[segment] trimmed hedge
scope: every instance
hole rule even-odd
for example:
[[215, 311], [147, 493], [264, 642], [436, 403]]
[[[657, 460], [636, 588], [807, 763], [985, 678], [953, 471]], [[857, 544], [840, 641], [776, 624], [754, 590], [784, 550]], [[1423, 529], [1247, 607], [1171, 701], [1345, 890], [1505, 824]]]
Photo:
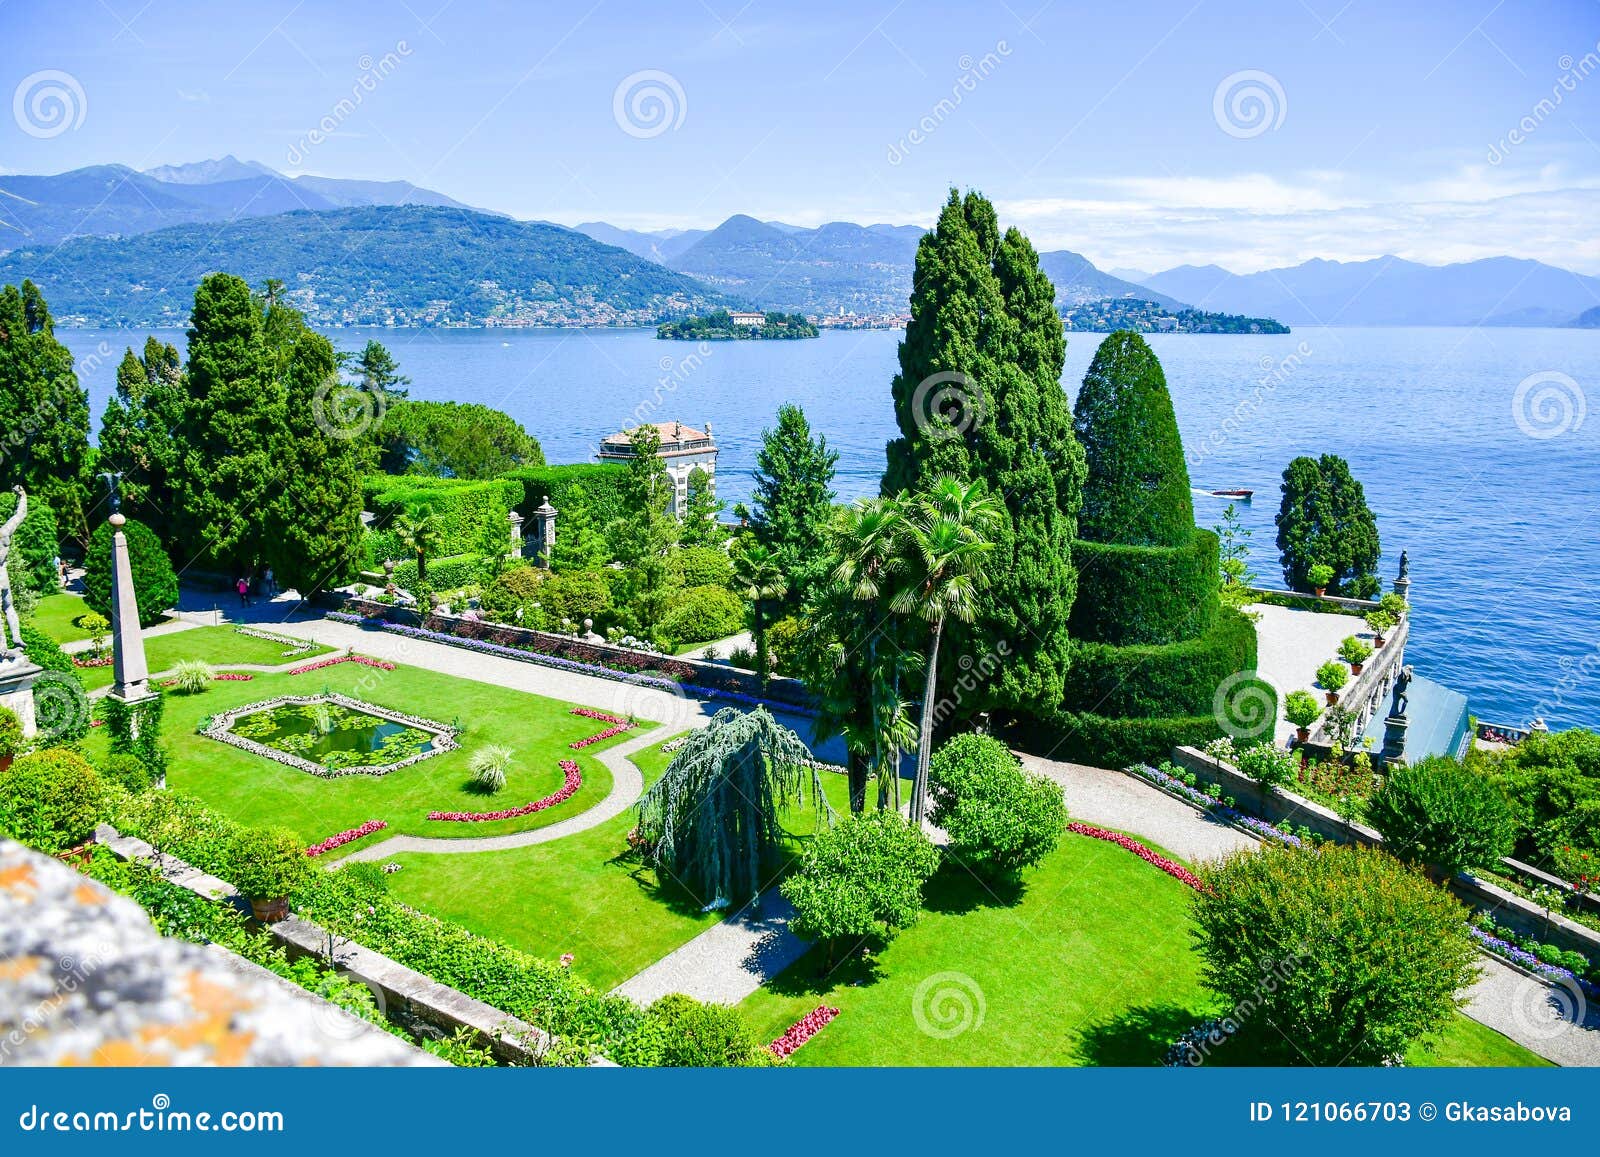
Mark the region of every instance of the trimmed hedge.
[[1045, 719], [1021, 718], [1008, 738], [1016, 747], [1048, 754], [1050, 758], [1115, 769], [1135, 763], [1155, 763], [1168, 758], [1175, 747], [1186, 745], [1200, 747], [1224, 734], [1222, 725], [1213, 714], [1159, 718], [1111, 718], [1093, 713], [1060, 711]]
[[377, 516], [377, 527], [367, 535], [364, 560], [368, 566], [389, 559], [401, 560], [412, 557], [389, 527], [402, 512], [416, 518], [429, 513], [435, 516], [442, 536], [434, 555], [443, 558], [479, 552], [489, 542], [502, 542], [508, 552], [511, 547], [508, 514], [523, 498], [520, 483], [506, 479], [467, 481], [424, 477], [375, 475], [366, 478], [363, 489], [365, 508]]
[[1187, 547], [1139, 546], [1074, 540], [1071, 550], [1078, 573], [1078, 592], [1069, 626], [1074, 639], [1119, 645], [1171, 643], [1205, 634], [1212, 628], [1221, 607], [1218, 594], [1219, 542], [1213, 531], [1195, 529]]
[[1256, 669], [1257, 641], [1253, 623], [1238, 610], [1228, 609], [1220, 611], [1210, 630], [1201, 637], [1174, 644], [1121, 647], [1092, 643], [1076, 645], [1064, 692], [1062, 709], [1120, 716], [1165, 717], [1210, 714], [1217, 687], [1234, 674]]
[[528, 519], [547, 495], [557, 512], [557, 540], [560, 535], [560, 513], [571, 509], [574, 486], [582, 489], [582, 505], [588, 508], [593, 525], [598, 529], [626, 513], [622, 489], [627, 476], [627, 467], [621, 463], [579, 463], [563, 465], [519, 468], [506, 473], [501, 478], [516, 482], [523, 490], [516, 503], [517, 509]]
[[[485, 557], [474, 552], [449, 557], [429, 558], [428, 563], [428, 583], [434, 589], [440, 591], [450, 590], [485, 581]], [[393, 578], [396, 585], [409, 590], [415, 586], [418, 576], [418, 567], [415, 558], [410, 558], [396, 566]]]

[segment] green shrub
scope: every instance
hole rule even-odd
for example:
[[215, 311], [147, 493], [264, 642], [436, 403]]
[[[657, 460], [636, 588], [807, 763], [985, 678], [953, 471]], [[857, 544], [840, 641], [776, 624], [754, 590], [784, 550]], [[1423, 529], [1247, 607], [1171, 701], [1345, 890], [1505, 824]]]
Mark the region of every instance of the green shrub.
[[1072, 544], [1072, 557], [1078, 572], [1078, 590], [1069, 624], [1074, 639], [1120, 645], [1169, 643], [1206, 634], [1219, 613], [1219, 540], [1213, 532], [1194, 529], [1187, 543], [1179, 546], [1139, 546], [1078, 540]]
[[51, 855], [87, 842], [106, 815], [106, 794], [104, 784], [93, 766], [79, 754], [66, 748], [51, 748], [18, 758], [0, 776], [0, 827], [22, 843]]
[[744, 601], [722, 586], [699, 586], [674, 593], [667, 612], [660, 625], [658, 633], [678, 645], [718, 640], [737, 633], [744, 623]]
[[142, 759], [130, 754], [109, 754], [100, 761], [99, 770], [104, 780], [118, 784], [126, 791], [135, 794], [146, 792], [153, 786], [154, 778]]
[[596, 630], [601, 631], [611, 622], [614, 606], [611, 588], [605, 573], [597, 570], [573, 570], [552, 574], [540, 589], [539, 600], [554, 625], [568, 619], [576, 630], [585, 619], [593, 620]]
[[526, 610], [530, 603], [539, 600], [542, 587], [547, 579], [547, 572], [531, 566], [509, 567], [486, 587], [480, 597], [480, 608], [488, 617], [501, 622], [515, 622], [517, 610]]
[[1254, 624], [1238, 610], [1221, 610], [1210, 629], [1200, 637], [1168, 645], [1115, 646], [1093, 643], [1074, 645], [1072, 667], [1067, 677], [1062, 705], [1068, 712], [1092, 712], [1099, 715], [1153, 718], [1212, 714], [1218, 687], [1237, 673], [1256, 669], [1257, 641]]
[[1057, 846], [1068, 819], [1061, 787], [1048, 778], [1028, 772], [1004, 744], [990, 736], [969, 733], [952, 738], [933, 755], [930, 765], [931, 821], [949, 834], [949, 849], [957, 860], [983, 875], [1002, 876], [1036, 865]]
[[[1019, 718], [1014, 727], [1018, 745], [1028, 749], [1053, 751], [1052, 757], [1102, 767], [1123, 767], [1135, 763], [1155, 763], [1168, 757], [1176, 746], [1202, 747], [1225, 734], [1222, 722], [1208, 710], [1205, 714], [1144, 717], [1114, 717], [1094, 713], [1061, 710], [1043, 717]], [[1256, 684], [1264, 694], [1273, 695], [1269, 684]], [[1271, 714], [1277, 714], [1274, 698]]]
[[516, 482], [523, 492], [516, 502], [517, 509], [528, 519], [547, 495], [557, 512], [557, 540], [559, 544], [562, 516], [574, 514], [578, 506], [582, 506], [591, 524], [602, 527], [627, 513], [623, 493], [628, 474], [626, 465], [619, 463], [580, 463], [564, 465], [519, 468], [508, 472], [501, 477]]
[[1323, 713], [1323, 704], [1309, 691], [1301, 689], [1290, 692], [1284, 703], [1284, 718], [1298, 729], [1309, 729]]
[[[53, 508], [43, 495], [30, 495], [28, 514], [15, 532], [14, 541], [15, 554], [11, 566], [11, 577], [14, 583], [26, 582], [30, 588], [41, 594], [47, 594], [58, 590], [59, 581], [55, 560], [59, 552], [59, 536], [58, 525]], [[0, 491], [0, 523], [15, 513], [17, 498], [8, 485]]]
[[473, 786], [486, 794], [496, 794], [504, 788], [506, 780], [506, 772], [512, 762], [513, 754], [509, 748], [501, 745], [488, 745], [475, 751], [469, 759], [468, 767], [473, 777]]
[[275, 899], [288, 896], [309, 879], [315, 870], [305, 851], [304, 845], [293, 832], [281, 827], [241, 829], [232, 839], [228, 854], [232, 882], [246, 898], [258, 900]]
[[852, 814], [810, 840], [798, 870], [784, 881], [780, 891], [795, 906], [794, 931], [803, 938], [828, 941], [829, 962], [841, 941], [859, 942], [869, 937], [886, 938], [915, 922], [921, 911], [923, 887], [938, 866], [939, 854], [927, 836], [895, 811], [881, 810]]
[[1435, 866], [1451, 874], [1475, 867], [1491, 866], [1511, 851], [1515, 840], [1514, 818], [1500, 788], [1489, 778], [1446, 757], [1430, 757], [1412, 765], [1390, 768], [1381, 788], [1369, 799], [1368, 820], [1384, 837], [1387, 849], [1404, 860]]
[[1318, 563], [1309, 567], [1307, 571], [1307, 582], [1314, 590], [1326, 588], [1333, 580], [1336, 574], [1334, 567], [1324, 563]]
[[364, 483], [365, 508], [378, 516], [364, 553], [373, 561], [415, 559], [390, 527], [402, 513], [414, 519], [432, 514], [440, 537], [430, 556], [430, 581], [434, 581], [432, 557], [446, 558], [489, 551], [508, 551], [511, 547], [508, 514], [523, 497], [520, 483], [503, 479], [472, 481], [412, 476], [372, 475]]
[[788, 674], [801, 670], [802, 627], [799, 620], [793, 616], [786, 616], [771, 624], [766, 631], [769, 655], [776, 670]]
[[[486, 557], [475, 552], [446, 557], [429, 558], [427, 564], [428, 584], [432, 589], [441, 591], [454, 590], [486, 580]], [[412, 556], [399, 563], [393, 573], [393, 581], [404, 590], [415, 591], [418, 581], [418, 564]]]
[[681, 993], [672, 993], [658, 999], [648, 1009], [649, 1016], [661, 1029], [662, 1052], [656, 1064], [663, 1067], [714, 1067], [747, 1066], [764, 1063], [767, 1053], [735, 1009], [724, 1005], [703, 1003]]
[[731, 559], [726, 551], [716, 547], [690, 546], [674, 551], [668, 558], [668, 572], [674, 584], [685, 587], [710, 586], [730, 587], [733, 581], [733, 568]]
[[[141, 626], [149, 626], [160, 621], [167, 610], [177, 604], [179, 595], [178, 580], [168, 557], [155, 533], [138, 521], [129, 519], [123, 528], [127, 543], [138, 617]], [[88, 608], [110, 620], [113, 613], [111, 594], [112, 580], [112, 547], [113, 531], [109, 523], [101, 523], [91, 535], [85, 556], [83, 581], [85, 602]]]
[[173, 670], [174, 687], [181, 693], [188, 695], [200, 694], [208, 690], [215, 676], [215, 670], [203, 660], [181, 660]]
[[1328, 660], [1320, 665], [1317, 670], [1317, 681], [1324, 690], [1336, 692], [1345, 686], [1350, 676], [1349, 669], [1343, 664], [1336, 660]]
[[1205, 887], [1193, 899], [1202, 982], [1226, 1004], [1252, 1012], [1244, 1026], [1265, 1056], [1262, 1063], [1374, 1066], [1397, 1058], [1414, 1042], [1445, 1030], [1456, 1010], [1456, 994], [1477, 979], [1476, 953], [1466, 931], [1466, 909], [1423, 875], [1378, 849], [1330, 844], [1312, 852], [1269, 845], [1196, 868]]
[[1293, 779], [1299, 762], [1294, 754], [1278, 748], [1269, 740], [1241, 747], [1236, 751], [1235, 764], [1239, 771], [1255, 781], [1263, 787], [1279, 786]]
[[1385, 635], [1397, 625], [1398, 619], [1390, 612], [1380, 609], [1367, 613], [1364, 617], [1365, 622], [1368, 627], [1375, 635], [1380, 637]]
[[0, 758], [16, 755], [22, 751], [26, 743], [21, 722], [18, 716], [8, 708], [0, 706]]
[[1339, 657], [1353, 666], [1364, 663], [1373, 653], [1373, 647], [1357, 636], [1352, 635], [1345, 638], [1341, 643], [1338, 650]]

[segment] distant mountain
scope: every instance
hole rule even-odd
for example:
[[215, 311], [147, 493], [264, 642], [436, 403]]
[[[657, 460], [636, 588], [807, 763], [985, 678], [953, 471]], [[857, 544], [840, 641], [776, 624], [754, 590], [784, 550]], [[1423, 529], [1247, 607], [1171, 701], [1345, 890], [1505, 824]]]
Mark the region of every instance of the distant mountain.
[[185, 324], [198, 280], [211, 270], [232, 272], [258, 287], [274, 276], [286, 282], [288, 297], [317, 325], [644, 325], [724, 306], [727, 301], [686, 277], [558, 225], [532, 224], [453, 207], [371, 206], [250, 218], [220, 228], [214, 223], [186, 224], [126, 238], [76, 238], [55, 246], [28, 247], [0, 256], [0, 283], [36, 280], [61, 324], [145, 327]]
[[1105, 271], [1115, 277], [1137, 284], [1143, 284], [1152, 274], [1147, 271], [1124, 267], [1114, 267]]
[[1581, 328], [1600, 328], [1600, 306], [1595, 306], [1585, 311], [1572, 321], [1573, 326]]
[[576, 226], [575, 230], [603, 243], [619, 247], [651, 261], [661, 264], [687, 249], [707, 234], [707, 230], [690, 230], [668, 229], [650, 232], [642, 232], [615, 227], [603, 222], [587, 222]]
[[1428, 266], [1390, 256], [1361, 262], [1309, 261], [1297, 266], [1238, 276], [1215, 265], [1178, 267], [1149, 277], [1142, 284], [1209, 310], [1272, 317], [1292, 325], [1566, 325], [1600, 301], [1600, 280], [1529, 260], [1500, 257], [1442, 266]]
[[466, 208], [448, 197], [401, 181], [348, 180], [310, 176], [287, 177], [259, 163], [230, 157], [139, 171], [120, 165], [100, 165], [48, 176], [0, 176], [0, 252], [25, 245], [50, 245], [78, 236], [129, 236], [181, 224], [230, 221], [303, 209], [313, 211], [364, 205], [425, 204]]
[[1151, 301], [1167, 310], [1176, 311], [1186, 308], [1183, 301], [1103, 272], [1080, 254], [1064, 250], [1040, 254], [1040, 266], [1056, 286], [1058, 306], [1068, 307], [1109, 298], [1125, 298], [1142, 301]]

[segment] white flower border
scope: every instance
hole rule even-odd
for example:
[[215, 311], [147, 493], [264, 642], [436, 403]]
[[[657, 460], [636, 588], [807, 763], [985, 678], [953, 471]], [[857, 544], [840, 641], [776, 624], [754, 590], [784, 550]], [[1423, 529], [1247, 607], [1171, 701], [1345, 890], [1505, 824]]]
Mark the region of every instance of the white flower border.
[[[356, 774], [380, 777], [423, 760], [458, 748], [457, 729], [435, 721], [392, 710], [332, 692], [304, 696], [286, 695], [218, 712], [201, 734], [206, 737], [217, 740], [322, 778], [336, 778]], [[435, 738], [431, 749], [391, 764], [337, 768], [328, 768], [295, 755], [281, 751], [233, 733], [231, 729], [240, 717], [290, 705], [310, 705], [317, 703], [329, 703], [428, 732]]]
[[319, 645], [314, 642], [296, 637], [271, 632], [258, 628], [237, 624], [234, 629], [237, 634], [259, 639], [290, 647], [282, 652], [281, 657], [289, 658], [302, 656], [316, 650]]

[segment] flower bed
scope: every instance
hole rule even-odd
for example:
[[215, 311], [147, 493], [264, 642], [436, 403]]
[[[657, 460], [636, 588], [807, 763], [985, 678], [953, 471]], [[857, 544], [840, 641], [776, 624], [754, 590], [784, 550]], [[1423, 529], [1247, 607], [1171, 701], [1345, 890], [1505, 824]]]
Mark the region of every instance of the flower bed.
[[315, 649], [317, 644], [310, 641], [249, 626], [236, 626], [234, 631], [238, 634], [282, 645], [287, 648], [281, 653], [281, 657], [290, 658], [305, 654]]
[[838, 1008], [827, 1006], [819, 1006], [788, 1028], [784, 1034], [768, 1045], [768, 1051], [780, 1059], [787, 1058], [818, 1033], [840, 1013]]
[[344, 831], [306, 849], [305, 854], [309, 857], [315, 857], [386, 828], [387, 822], [380, 820], [369, 820], [358, 827]]
[[625, 723], [610, 727], [598, 733], [569, 743], [569, 748], [575, 750], [581, 750], [587, 747], [631, 730], [632, 724]]
[[100, 668], [113, 665], [115, 655], [109, 654], [86, 659], [79, 658], [75, 654], [71, 659], [73, 666], [81, 669]]
[[559, 765], [564, 773], [564, 783], [561, 789], [551, 795], [520, 807], [487, 812], [430, 812], [427, 818], [432, 821], [465, 822], [484, 822], [516, 818], [536, 813], [564, 802], [577, 792], [582, 782], [581, 770], [575, 762], [563, 759]]
[[631, 720], [597, 710], [584, 707], [572, 708], [570, 713], [577, 716], [618, 725], [631, 725]]
[[385, 671], [395, 671], [395, 664], [361, 655], [346, 654], [320, 660], [293, 668], [286, 673], [292, 676], [309, 673], [344, 663], [354, 663]]
[[1265, 821], [1224, 805], [1218, 800], [1172, 776], [1146, 764], [1134, 764], [1125, 769], [1165, 790], [1214, 814], [1231, 824], [1248, 830], [1253, 833], [1294, 848], [1303, 848], [1304, 842], [1300, 837], [1284, 831]]
[[1506, 941], [1490, 935], [1477, 927], [1469, 926], [1468, 931], [1476, 943], [1485, 950], [1514, 964], [1542, 978], [1556, 982], [1569, 982], [1577, 987], [1589, 999], [1600, 1000], [1600, 986], [1592, 983], [1563, 967], [1546, 963], [1533, 954]]
[[1068, 830], [1074, 833], [1114, 843], [1138, 856], [1184, 884], [1198, 891], [1204, 890], [1204, 886], [1197, 876], [1184, 866], [1161, 856], [1148, 847], [1126, 835], [1078, 822], [1068, 824]]
[[[211, 677], [211, 681], [220, 682], [245, 682], [253, 680], [254, 675], [247, 672], [216, 672]], [[163, 687], [175, 686], [178, 681], [175, 677], [164, 680], [158, 681], [157, 685]]]

